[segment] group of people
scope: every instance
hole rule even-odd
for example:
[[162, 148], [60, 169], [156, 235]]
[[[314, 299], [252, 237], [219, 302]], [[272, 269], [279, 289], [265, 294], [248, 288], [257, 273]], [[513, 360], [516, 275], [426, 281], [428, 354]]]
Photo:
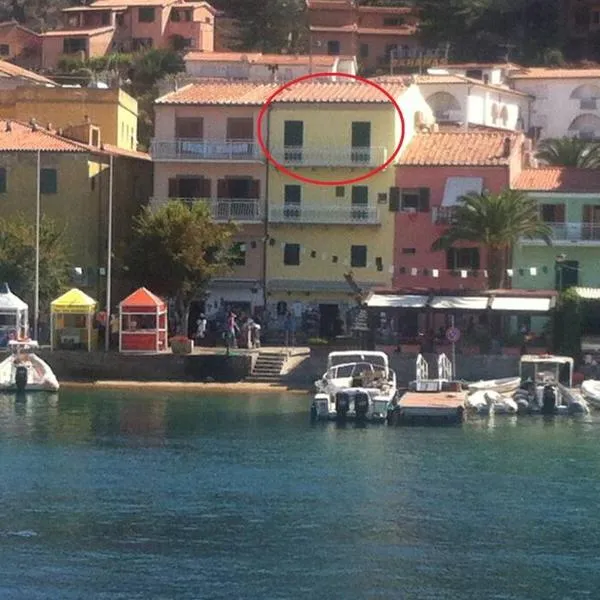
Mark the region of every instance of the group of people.
[[[243, 335], [243, 345], [249, 349], [260, 348], [260, 342], [261, 326], [256, 320], [251, 317], [247, 317], [240, 327], [237, 316], [232, 310], [227, 315], [224, 334], [223, 335], [227, 348], [237, 348], [240, 336]], [[202, 313], [197, 320], [196, 325], [196, 342], [200, 345], [206, 336], [207, 332], [208, 322], [206, 316]]]

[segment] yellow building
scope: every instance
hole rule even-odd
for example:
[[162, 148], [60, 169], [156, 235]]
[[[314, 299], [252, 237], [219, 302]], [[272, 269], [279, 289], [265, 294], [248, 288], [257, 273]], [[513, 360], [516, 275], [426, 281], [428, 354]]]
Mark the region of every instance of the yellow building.
[[104, 142], [124, 149], [137, 150], [137, 132], [138, 104], [136, 99], [120, 89], [75, 88], [30, 86], [23, 86], [15, 89], [0, 89], [0, 118], [11, 119], [26, 122], [34, 119], [45, 128], [50, 123], [52, 129], [60, 130], [88, 121], [101, 129]]
[[[273, 102], [268, 125], [271, 154], [278, 162], [294, 173], [324, 183], [320, 184], [299, 181], [273, 167], [269, 167], [268, 184], [268, 208], [267, 289], [269, 313], [280, 317], [290, 311], [306, 335], [328, 337], [349, 330], [356, 303], [354, 294], [343, 276], [350, 271], [362, 290], [391, 286], [395, 223], [389, 204], [389, 189], [396, 185], [394, 164], [366, 179], [352, 183], [330, 184], [361, 177], [386, 162], [393, 154], [401, 136], [402, 126], [397, 112], [392, 104], [380, 91], [365, 84], [340, 82], [294, 85]], [[417, 88], [398, 80], [384, 87], [402, 107], [406, 140], [412, 136], [416, 113], [429, 111]]]
[[[3, 218], [19, 212], [35, 221], [39, 157], [40, 204], [42, 215], [47, 215], [65, 226], [71, 252], [72, 284], [99, 300], [105, 298], [108, 230], [109, 174], [110, 158], [113, 157], [113, 245], [115, 249], [126, 240], [130, 232], [132, 218], [149, 199], [152, 192], [152, 164], [147, 154], [125, 150], [106, 144], [102, 147], [92, 141], [100, 139], [100, 132], [90, 124], [77, 129], [77, 140], [66, 138], [44, 128], [14, 121], [0, 120], [0, 200]], [[113, 289], [117, 299], [124, 288], [123, 282], [113, 280]]]

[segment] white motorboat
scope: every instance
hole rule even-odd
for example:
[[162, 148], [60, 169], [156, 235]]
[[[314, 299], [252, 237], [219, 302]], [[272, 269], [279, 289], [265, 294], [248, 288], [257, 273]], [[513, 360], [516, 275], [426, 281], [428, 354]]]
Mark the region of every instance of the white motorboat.
[[487, 392], [483, 390], [479, 390], [468, 394], [468, 395], [465, 401], [465, 405], [467, 410], [481, 414], [489, 414], [490, 407], [488, 401], [486, 397]]
[[589, 379], [582, 382], [581, 387], [581, 392], [586, 400], [592, 407], [600, 409], [600, 380]]
[[60, 388], [56, 377], [48, 364], [32, 352], [38, 348], [38, 343], [30, 340], [24, 341], [10, 341], [8, 345], [10, 354], [7, 358], [0, 363], [0, 392], [26, 392], [41, 391], [56, 392]]
[[469, 392], [486, 391], [493, 391], [505, 395], [511, 395], [518, 389], [521, 383], [521, 378], [517, 376], [516, 377], [512, 377], [490, 380], [482, 380], [468, 385]]
[[337, 351], [329, 354], [326, 374], [314, 383], [317, 391], [311, 406], [311, 415], [313, 419], [382, 421], [386, 419], [388, 406], [397, 396], [396, 374], [389, 366], [388, 356], [384, 352], [374, 351]]
[[589, 406], [585, 397], [573, 388], [572, 379], [574, 363], [573, 358], [546, 354], [544, 355], [525, 355], [521, 357], [520, 366], [522, 384], [521, 389], [514, 394], [521, 412], [529, 412], [547, 414], [589, 414]]
[[518, 411], [518, 406], [515, 400], [509, 396], [505, 396], [496, 391], [490, 390], [484, 392], [485, 398], [489, 408], [489, 412], [495, 414], [516, 414]]

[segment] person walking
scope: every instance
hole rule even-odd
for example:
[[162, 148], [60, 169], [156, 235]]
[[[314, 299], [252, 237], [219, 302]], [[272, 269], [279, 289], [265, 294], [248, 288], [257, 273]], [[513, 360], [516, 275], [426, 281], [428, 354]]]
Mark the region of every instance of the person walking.
[[201, 340], [205, 339], [206, 334], [207, 324], [207, 320], [204, 314], [202, 312], [196, 322], [197, 327], [196, 328], [196, 333], [195, 337], [197, 345], [201, 345]]
[[227, 317], [227, 335], [229, 342], [229, 346], [233, 348], [237, 348], [237, 335], [239, 334], [240, 330], [237, 322], [235, 313], [232, 310]]
[[295, 346], [295, 321], [293, 316], [290, 311], [288, 311], [285, 318], [284, 323], [284, 341], [285, 347], [291, 346]]

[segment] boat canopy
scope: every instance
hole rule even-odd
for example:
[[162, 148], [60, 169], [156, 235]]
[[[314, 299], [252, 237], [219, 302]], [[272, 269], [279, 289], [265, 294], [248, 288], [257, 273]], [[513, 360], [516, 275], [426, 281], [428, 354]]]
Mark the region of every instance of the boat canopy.
[[568, 387], [572, 387], [572, 381], [574, 361], [572, 357], [549, 355], [522, 355], [520, 362], [520, 375], [522, 379], [530, 378], [537, 383], [562, 383]]
[[341, 351], [331, 352], [328, 357], [328, 369], [335, 365], [363, 362], [371, 363], [371, 364], [385, 368], [387, 372], [389, 364], [388, 357], [386, 353], [378, 351], [363, 351], [358, 350], [354, 351]]

